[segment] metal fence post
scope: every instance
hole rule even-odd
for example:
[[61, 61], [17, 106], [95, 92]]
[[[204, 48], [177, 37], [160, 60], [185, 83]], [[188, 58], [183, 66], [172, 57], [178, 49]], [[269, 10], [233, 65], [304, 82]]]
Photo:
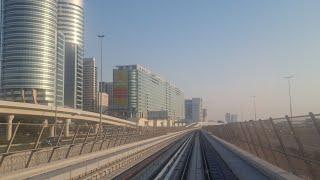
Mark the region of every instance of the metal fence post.
[[56, 144], [53, 148], [48, 160], [48, 162], [51, 162], [53, 156], [56, 149], [60, 147], [59, 144], [60, 146], [60, 141], [62, 136], [63, 130], [65, 126], [65, 124], [64, 124], [59, 134]]
[[2, 156], [0, 162], [0, 167], [1, 167], [4, 160], [7, 155], [9, 154], [10, 150], [11, 147], [15, 137], [17, 133], [18, 129], [20, 125], [20, 121], [18, 122], [13, 134], [10, 139], [10, 141], [9, 141], [5, 152]]
[[241, 130], [244, 135], [245, 141], [248, 147], [248, 150], [251, 152], [253, 152], [251, 147], [246, 133], [243, 127], [243, 122], [239, 122]]
[[304, 158], [306, 157], [303, 145], [301, 142], [300, 138], [298, 137], [297, 133], [294, 128], [291, 121], [291, 117], [290, 119], [289, 116], [285, 116], [286, 119], [289, 125], [289, 127], [296, 142], [297, 143], [300, 154], [302, 156], [305, 163], [309, 172], [313, 179], [316, 179], [314, 172], [313, 172], [311, 164]]
[[286, 158], [288, 165], [289, 171], [290, 171], [295, 174], [296, 173], [295, 168], [294, 168], [290, 159], [288, 155], [287, 151], [285, 147], [282, 139], [276, 127], [275, 126], [275, 125], [272, 118], [269, 119], [269, 120], [272, 126], [274, 132], [281, 146], [283, 152]]
[[272, 154], [272, 155], [275, 165], [279, 167], [279, 165], [277, 161], [276, 157], [272, 148], [272, 146], [267, 134], [265, 128], [261, 119], [259, 119], [259, 122], [263, 133], [267, 141], [268, 145], [269, 148]]
[[107, 138], [108, 131], [106, 128], [105, 133], [103, 137], [102, 141], [100, 145], [99, 150], [102, 150], [103, 146], [104, 143]]
[[312, 120], [315, 127], [317, 131], [319, 136], [320, 136], [320, 125], [318, 124], [314, 115], [311, 111], [309, 114], [309, 115], [311, 119]]
[[254, 151], [259, 158], [260, 156], [256, 148], [256, 145], [252, 137], [251, 131], [250, 130], [248, 126], [248, 122], [246, 120], [244, 124], [245, 124], [245, 126], [246, 130], [247, 129], [249, 136], [249, 138], [252, 144]]
[[28, 168], [30, 165], [33, 155], [38, 149], [38, 148], [40, 141], [42, 135], [45, 128], [45, 124], [44, 126], [43, 124], [39, 135], [33, 149], [32, 150], [30, 155], [29, 156], [27, 163], [25, 167]]
[[258, 141], [260, 147], [265, 160], [268, 160], [268, 157], [265, 151], [263, 144], [261, 140], [261, 138], [258, 132], [256, 125], [254, 121], [251, 122], [251, 123], [253, 127], [255, 133], [257, 137]]
[[94, 140], [91, 147], [90, 152], [93, 152], [94, 147], [98, 139], [99, 135], [101, 135], [103, 131], [103, 127], [101, 125], [100, 127], [99, 125], [98, 130], [97, 132]]
[[67, 152], [65, 158], [67, 159], [68, 158], [72, 148], [73, 147], [75, 143], [76, 137], [78, 134], [80, 127], [80, 125], [77, 125], [77, 128], [75, 133], [72, 139], [72, 140], [71, 144], [70, 144]]
[[84, 140], [82, 146], [81, 145], [80, 156], [82, 154], [84, 147], [87, 143], [87, 140], [90, 134], [92, 127], [92, 125], [91, 125]]

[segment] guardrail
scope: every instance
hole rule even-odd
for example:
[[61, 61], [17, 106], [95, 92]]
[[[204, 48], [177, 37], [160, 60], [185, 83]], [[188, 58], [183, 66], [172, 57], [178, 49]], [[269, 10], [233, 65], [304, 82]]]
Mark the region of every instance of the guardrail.
[[271, 118], [265, 120], [238, 122], [220, 125], [203, 127], [214, 135], [247, 151], [279, 167], [305, 179], [318, 179], [320, 176], [320, 114], [309, 113], [309, 115], [301, 116], [278, 118], [275, 119]]
[[[104, 125], [102, 131], [99, 130], [99, 126], [87, 124], [70, 124], [66, 130], [66, 123], [47, 124], [23, 123], [18, 122], [10, 124], [6, 123], [0, 123], [0, 173], [7, 173], [16, 170], [30, 167], [59, 160], [99, 151], [113, 147], [162, 135], [171, 132], [179, 131], [183, 129], [183, 127], [160, 128], [146, 127], [140, 127], [132, 128], [108, 125]], [[5, 130], [8, 126], [12, 126], [13, 133], [9, 141], [7, 141], [4, 134]]]

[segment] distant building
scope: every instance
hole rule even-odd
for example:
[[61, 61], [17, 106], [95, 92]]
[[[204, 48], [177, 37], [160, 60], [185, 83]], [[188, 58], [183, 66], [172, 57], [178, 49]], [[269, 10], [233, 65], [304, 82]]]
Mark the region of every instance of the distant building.
[[203, 110], [202, 99], [200, 98], [191, 98], [193, 99], [185, 100], [185, 119], [187, 123], [203, 122]]
[[204, 108], [202, 111], [203, 117], [202, 118], [204, 123], [207, 119], [207, 109]]
[[[107, 114], [108, 106], [109, 108], [109, 102], [108, 104], [109, 100], [108, 101], [109, 97], [107, 93], [102, 92], [101, 95], [101, 100], [102, 98], [101, 104], [102, 110], [102, 114]], [[98, 95], [97, 106], [97, 112], [100, 112], [100, 105], [99, 100], [100, 102], [99, 98], [100, 100], [100, 93], [96, 94]]]
[[109, 97], [108, 100], [109, 98], [109, 107], [112, 106], [113, 102], [113, 82], [100, 82], [99, 85], [99, 89], [103, 90], [101, 91], [107, 93]]
[[231, 122], [237, 122], [238, 121], [237, 116], [237, 114], [232, 114], [231, 117]]
[[[149, 119], [147, 118], [157, 119], [164, 118], [174, 120], [179, 120], [184, 119], [184, 95], [182, 91], [154, 73], [140, 65], [129, 65], [125, 66], [117, 66], [117, 68], [113, 70], [113, 103], [111, 109], [115, 116], [126, 118], [142, 118]], [[166, 115], [166, 117], [162, 116]]]
[[83, 110], [87, 111], [96, 112], [97, 102], [97, 70], [95, 58], [86, 58], [84, 59], [83, 68], [83, 76], [84, 74], [83, 83]]
[[185, 119], [187, 123], [191, 123], [193, 122], [192, 117], [192, 100], [185, 100]]
[[226, 113], [225, 116], [225, 121], [228, 123], [237, 122], [237, 115], [236, 114]]

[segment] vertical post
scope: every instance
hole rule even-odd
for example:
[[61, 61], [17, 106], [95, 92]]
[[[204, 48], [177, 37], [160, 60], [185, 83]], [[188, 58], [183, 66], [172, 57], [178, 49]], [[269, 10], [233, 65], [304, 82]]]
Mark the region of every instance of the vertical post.
[[50, 126], [50, 137], [54, 137], [55, 135], [55, 127], [56, 123], [55, 123], [51, 125]]
[[67, 119], [65, 120], [64, 133], [65, 137], [69, 137], [70, 136], [69, 131], [71, 120], [72, 119]]
[[10, 140], [12, 136], [12, 126], [14, 125], [12, 125], [14, 117], [14, 115], [7, 115], [6, 118], [7, 123], [6, 130], [6, 140], [9, 141], [10, 141]]
[[10, 140], [8, 144], [6, 149], [5, 154], [2, 155], [0, 162], [0, 167], [1, 167], [4, 160], [7, 155], [9, 154], [11, 146], [13, 142], [19, 127], [20, 123], [19, 121], [18, 123]]
[[65, 124], [63, 124], [63, 126], [60, 132], [56, 143], [53, 148], [49, 157], [48, 162], [51, 162], [52, 159], [54, 154], [55, 150], [60, 147], [60, 142], [64, 128]]
[[104, 143], [107, 138], [108, 131], [106, 127], [105, 132], [105, 133], [101, 143], [100, 146], [99, 150], [102, 150], [103, 146]]
[[80, 156], [82, 154], [84, 146], [85, 146], [88, 138], [90, 134], [92, 127], [91, 125], [84, 140], [80, 151]]
[[311, 112], [310, 111], [309, 115], [312, 121], [313, 121], [314, 127], [315, 127], [317, 131], [319, 136], [320, 136], [320, 125], [318, 124], [316, 119], [313, 113]]
[[296, 172], [289, 157], [285, 147], [282, 139], [276, 127], [275, 126], [275, 125], [272, 118], [269, 119], [269, 120], [272, 126], [274, 132], [281, 146], [283, 152], [286, 158], [288, 165], [288, 167], [289, 171], [290, 171], [295, 174]]
[[316, 179], [316, 177], [312, 169], [312, 168], [311, 164], [307, 161], [305, 157], [306, 157], [303, 145], [292, 124], [291, 119], [292, 117], [288, 118], [290, 117], [287, 116], [285, 117], [289, 125], [289, 127], [295, 140], [297, 145], [298, 145], [298, 148], [299, 152], [301, 157], [302, 155], [302, 160], [303, 158], [309, 172], [313, 179]]
[[[100, 40], [100, 56], [101, 60], [100, 61], [101, 64], [100, 67], [101, 65], [100, 70], [100, 80], [102, 83], [102, 70], [103, 62], [102, 64], [103, 59], [102, 55], [103, 49], [102, 44], [103, 46], [103, 41], [104, 35], [98, 35], [98, 37]], [[99, 118], [100, 122], [99, 123], [100, 127], [102, 126], [102, 84], [101, 82], [101, 87], [98, 88], [100, 89], [99, 96], [99, 114], [100, 114]], [[100, 128], [100, 130], [101, 132], [102, 128]]]
[[25, 167], [28, 168], [30, 165], [33, 155], [38, 149], [38, 148], [42, 134], [43, 134], [45, 127], [43, 124], [39, 135], [37, 139], [33, 149], [32, 150], [30, 155], [29, 156], [27, 163]]
[[248, 147], [248, 149], [251, 153], [252, 152], [251, 147], [249, 141], [247, 137], [247, 135], [244, 129], [243, 128], [243, 124], [242, 126], [243, 122], [239, 122], [241, 131], [242, 131], [243, 136], [244, 134], [245, 141]]
[[78, 125], [75, 133], [72, 139], [72, 142], [69, 146], [69, 148], [66, 155], [66, 158], [68, 158], [72, 148], [74, 145], [76, 138], [76, 137], [78, 134], [80, 127], [79, 125]]
[[255, 124], [256, 123], [252, 121], [251, 123], [253, 127], [255, 133], [257, 137], [258, 141], [260, 147], [265, 160], [268, 160], [268, 157], [263, 146], [263, 144], [261, 140], [261, 138], [258, 132], [257, 128]]
[[97, 141], [100, 134], [100, 132], [103, 132], [99, 129], [103, 127], [98, 124], [96, 124], [95, 127], [95, 131], [96, 135], [94, 140], [92, 144], [90, 152], [93, 152], [94, 147]]
[[253, 139], [253, 137], [250, 130], [248, 126], [248, 122], [245, 122], [245, 128], [247, 129], [251, 143], [253, 147], [254, 151], [259, 158], [260, 156], [256, 148], [256, 145]]
[[272, 154], [273, 160], [275, 165], [279, 167], [280, 167], [277, 161], [276, 157], [274, 153], [274, 151], [272, 147], [271, 143], [267, 134], [265, 128], [261, 119], [259, 119], [260, 127], [261, 125], [262, 132], [265, 137], [268, 144], [268, 147]]

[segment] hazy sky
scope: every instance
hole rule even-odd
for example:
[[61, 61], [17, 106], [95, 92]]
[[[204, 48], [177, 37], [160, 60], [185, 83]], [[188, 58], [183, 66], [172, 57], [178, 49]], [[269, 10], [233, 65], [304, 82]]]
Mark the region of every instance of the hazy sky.
[[289, 75], [294, 75], [292, 87], [294, 114], [306, 114], [311, 111], [320, 114], [320, 0], [267, 0], [263, 1], [255, 0], [87, 0], [85, 6], [85, 55], [99, 57], [97, 34], [104, 33], [107, 37], [104, 42], [104, 56], [103, 60], [104, 80], [110, 81], [112, 77], [112, 68], [117, 65], [130, 64], [142, 64], [175, 84], [184, 91], [186, 97], [202, 97], [208, 110], [209, 118], [214, 120], [223, 119], [226, 112], [237, 113], [240, 118], [248, 119], [253, 118], [253, 108], [251, 96], [256, 95], [258, 118], [277, 117], [286, 115], [289, 110], [287, 81], [282, 77]]

